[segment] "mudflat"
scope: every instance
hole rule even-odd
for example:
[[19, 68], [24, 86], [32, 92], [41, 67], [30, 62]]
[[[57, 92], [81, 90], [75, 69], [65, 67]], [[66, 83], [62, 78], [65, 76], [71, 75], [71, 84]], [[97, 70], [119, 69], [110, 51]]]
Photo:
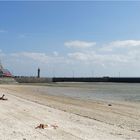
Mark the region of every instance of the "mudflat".
[[[0, 95], [5, 94], [7, 101], [0, 101], [0, 119], [0, 125], [1, 123], [0, 131], [1, 139], [8, 140], [30, 139], [43, 140], [106, 140], [140, 140], [140, 102], [111, 101], [87, 100], [81, 99], [77, 99], [72, 97], [46, 94], [49, 92], [55, 92], [58, 88], [66, 92], [69, 90], [75, 91], [78, 90], [86, 90], [76, 86], [72, 86], [64, 87], [63, 85], [56, 87], [52, 85], [47, 86], [21, 85], [0, 85]], [[50, 127], [43, 129], [35, 129], [35, 127], [40, 124], [52, 125], [56, 125], [59, 127], [55, 129]]]

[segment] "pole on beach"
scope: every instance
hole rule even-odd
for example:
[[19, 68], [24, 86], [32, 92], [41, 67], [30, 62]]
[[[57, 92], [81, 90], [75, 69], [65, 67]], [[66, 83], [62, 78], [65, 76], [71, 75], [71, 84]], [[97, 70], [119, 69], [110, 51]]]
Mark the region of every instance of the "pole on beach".
[[73, 69], [72, 71], [72, 75], [74, 79], [75, 74]]

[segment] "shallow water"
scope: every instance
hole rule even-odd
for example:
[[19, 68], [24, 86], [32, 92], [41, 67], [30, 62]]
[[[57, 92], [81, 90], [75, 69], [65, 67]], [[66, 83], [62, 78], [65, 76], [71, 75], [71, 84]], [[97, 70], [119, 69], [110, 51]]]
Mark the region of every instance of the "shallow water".
[[64, 95], [70, 97], [82, 99], [99, 100], [106, 100], [123, 101], [140, 102], [140, 84], [124, 83], [58, 83], [52, 86], [48, 86], [45, 88], [40, 89], [40, 93], [42, 94], [46, 94], [45, 93], [53, 95], [62, 96]]

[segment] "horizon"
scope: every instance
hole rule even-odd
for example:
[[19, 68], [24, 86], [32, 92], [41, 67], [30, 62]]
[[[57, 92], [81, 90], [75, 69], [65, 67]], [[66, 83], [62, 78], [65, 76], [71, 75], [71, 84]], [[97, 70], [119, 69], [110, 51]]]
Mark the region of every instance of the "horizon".
[[113, 77], [140, 77], [140, 27], [139, 29], [140, 21], [140, 2], [124, 1], [112, 2], [98, 1], [58, 1], [26, 2], [22, 1], [20, 2], [0, 1], [0, 20], [1, 18], [0, 27], [0, 59], [4, 67], [13, 73], [13, 75], [30, 76], [36, 76], [38, 67], [41, 69], [41, 77], [74, 77], [97, 77], [102, 77], [106, 76]]

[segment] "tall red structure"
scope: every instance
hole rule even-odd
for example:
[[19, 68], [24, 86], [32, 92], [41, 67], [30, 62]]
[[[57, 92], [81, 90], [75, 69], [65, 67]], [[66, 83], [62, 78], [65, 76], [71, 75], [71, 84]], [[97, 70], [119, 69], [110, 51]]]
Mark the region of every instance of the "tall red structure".
[[0, 62], [0, 77], [12, 77], [12, 75], [9, 71], [9, 70], [3, 68], [2, 64]]

